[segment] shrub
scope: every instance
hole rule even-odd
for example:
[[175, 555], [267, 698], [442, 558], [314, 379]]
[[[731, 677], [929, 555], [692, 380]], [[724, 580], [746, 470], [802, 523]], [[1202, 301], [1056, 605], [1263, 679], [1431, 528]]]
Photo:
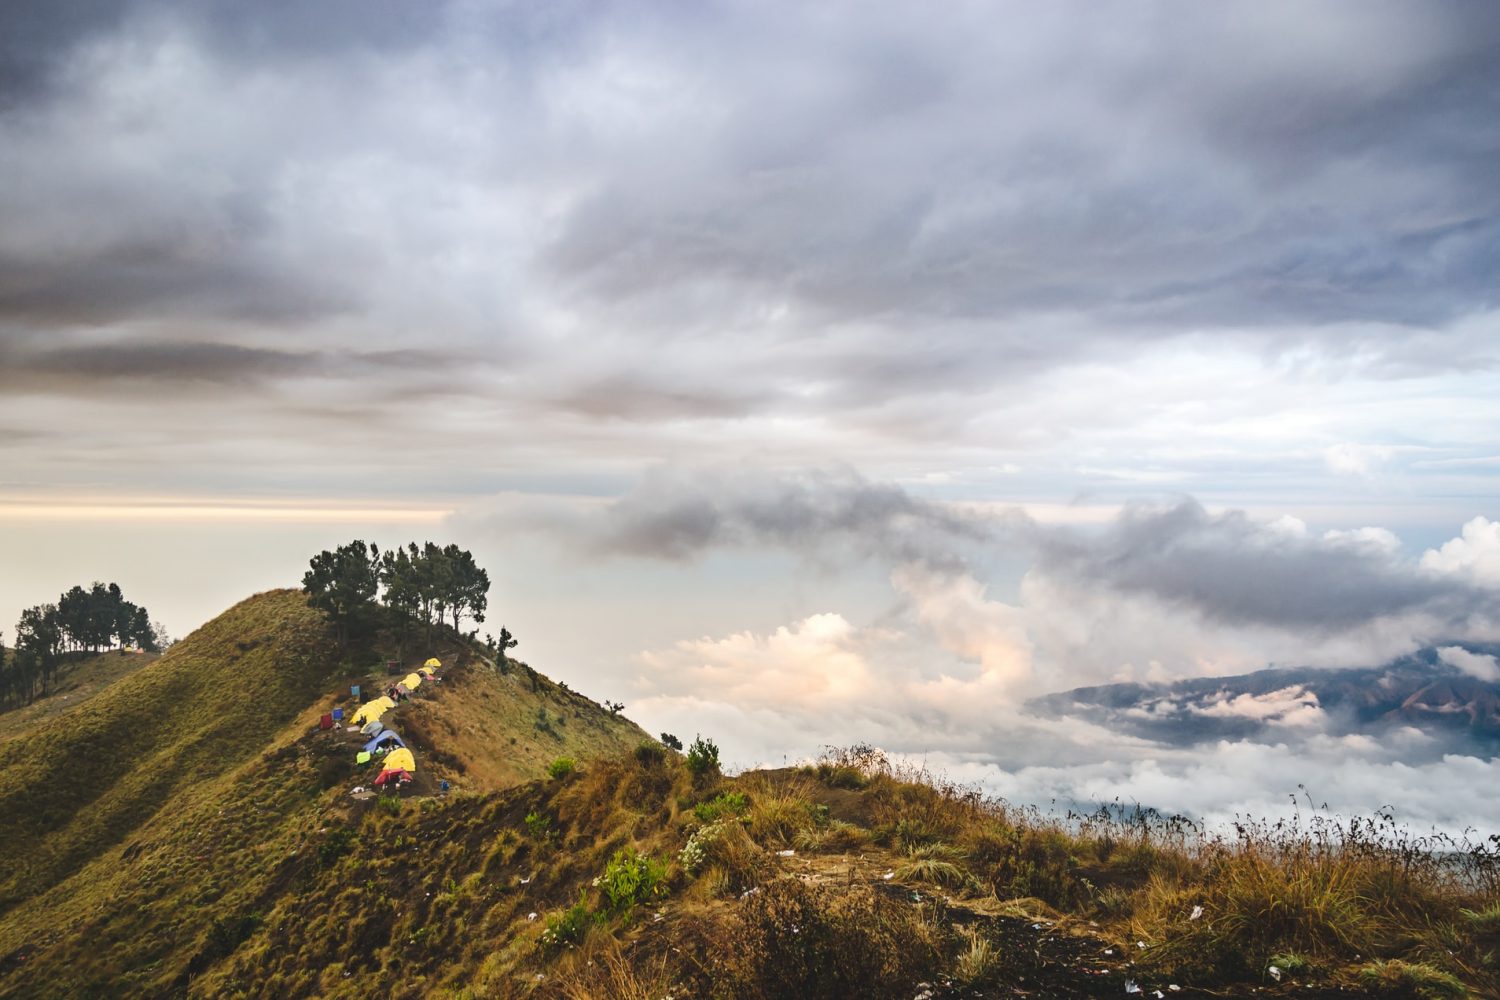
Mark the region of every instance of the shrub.
[[954, 978], [963, 984], [972, 986], [981, 984], [993, 977], [998, 970], [999, 962], [999, 952], [987, 939], [975, 929], [965, 929], [964, 934], [966, 942], [958, 954], [953, 971]]
[[715, 993], [743, 998], [818, 997], [909, 998], [914, 984], [934, 972], [941, 954], [932, 929], [915, 911], [884, 899], [863, 887], [841, 892], [795, 880], [775, 880], [749, 898], [728, 927], [718, 929], [710, 967], [716, 983]]
[[1360, 981], [1366, 987], [1394, 992], [1398, 991], [1427, 1000], [1458, 1000], [1468, 996], [1468, 992], [1461, 982], [1450, 974], [1423, 963], [1409, 963], [1397, 960], [1369, 963], [1360, 969]]
[[659, 744], [649, 741], [643, 741], [635, 749], [633, 753], [636, 760], [642, 767], [649, 768], [657, 767], [664, 763], [666, 752], [665, 748]]
[[663, 745], [673, 750], [681, 752], [683, 749], [683, 743], [679, 738], [672, 734], [667, 732], [662, 732], [660, 741]]
[[376, 801], [377, 807], [389, 815], [398, 815], [401, 810], [401, 800], [398, 793], [383, 793], [378, 796]]
[[321, 867], [327, 868], [336, 863], [338, 859], [351, 852], [357, 840], [354, 830], [349, 828], [340, 828], [332, 831], [326, 836], [318, 848], [318, 859]]
[[550, 817], [543, 813], [532, 811], [527, 814], [523, 821], [528, 835], [534, 840], [543, 841], [550, 839], [552, 832], [552, 822]]
[[534, 722], [534, 726], [535, 730], [550, 735], [557, 735], [550, 718], [544, 706], [538, 706]]
[[607, 865], [604, 873], [597, 881], [606, 898], [608, 911], [615, 915], [625, 915], [638, 904], [654, 901], [666, 894], [667, 865], [665, 861], [637, 853], [632, 847], [618, 849]]
[[802, 831], [812, 828], [817, 824], [813, 804], [795, 795], [769, 792], [757, 796], [750, 808], [747, 820], [750, 835], [759, 842], [792, 843]]
[[542, 946], [548, 950], [555, 950], [580, 943], [596, 919], [580, 894], [579, 901], [562, 913], [550, 915], [547, 919], [545, 928], [541, 936]]
[[689, 769], [695, 777], [719, 772], [720, 765], [719, 747], [710, 739], [696, 736], [687, 753], [686, 761]]
[[702, 823], [713, 823], [722, 818], [737, 815], [745, 811], [749, 804], [748, 796], [741, 792], [726, 792], [715, 796], [712, 800], [696, 804], [693, 808], [694, 815]]
[[954, 861], [962, 854], [942, 845], [931, 845], [911, 852], [907, 860], [896, 868], [896, 876], [902, 879], [915, 879], [955, 888], [971, 885], [974, 881], [971, 875]]
[[808, 851], [841, 852], [849, 852], [866, 846], [870, 841], [869, 833], [861, 827], [839, 820], [832, 820], [825, 827], [800, 830], [794, 838], [793, 845], [798, 849]]
[[548, 776], [555, 780], [564, 779], [573, 774], [576, 768], [575, 759], [565, 756], [557, 758], [550, 763], [547, 769]]

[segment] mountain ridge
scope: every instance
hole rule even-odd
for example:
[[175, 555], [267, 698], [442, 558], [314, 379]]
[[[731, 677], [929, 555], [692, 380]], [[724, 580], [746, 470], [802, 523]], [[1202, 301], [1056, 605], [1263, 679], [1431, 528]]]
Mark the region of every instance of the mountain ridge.
[[[1410, 725], [1441, 737], [1431, 752], [1454, 749], [1493, 752], [1500, 744], [1500, 682], [1480, 679], [1443, 660], [1436, 645], [1378, 666], [1341, 668], [1273, 667], [1242, 674], [1204, 677], [1159, 683], [1128, 682], [1081, 687], [1034, 698], [1025, 703], [1036, 714], [1073, 715], [1163, 742], [1187, 745], [1222, 739], [1246, 739], [1284, 722], [1296, 708], [1317, 709], [1337, 733], [1378, 733]], [[1471, 651], [1494, 656], [1500, 647], [1472, 645]]]

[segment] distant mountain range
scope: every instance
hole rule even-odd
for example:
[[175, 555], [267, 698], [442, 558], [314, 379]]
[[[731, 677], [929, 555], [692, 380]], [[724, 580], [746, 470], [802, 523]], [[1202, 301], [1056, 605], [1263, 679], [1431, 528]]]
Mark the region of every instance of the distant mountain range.
[[[1226, 739], [1276, 740], [1318, 730], [1338, 735], [1358, 733], [1387, 737], [1417, 729], [1427, 738], [1420, 740], [1431, 755], [1452, 752], [1500, 753], [1500, 682], [1481, 679], [1444, 660], [1435, 646], [1380, 666], [1348, 669], [1273, 668], [1242, 675], [1191, 679], [1167, 684], [1126, 683], [1082, 688], [1032, 699], [1028, 706], [1036, 714], [1076, 717], [1160, 742], [1183, 745]], [[1500, 655], [1500, 646], [1464, 644], [1469, 653], [1484, 656]]]

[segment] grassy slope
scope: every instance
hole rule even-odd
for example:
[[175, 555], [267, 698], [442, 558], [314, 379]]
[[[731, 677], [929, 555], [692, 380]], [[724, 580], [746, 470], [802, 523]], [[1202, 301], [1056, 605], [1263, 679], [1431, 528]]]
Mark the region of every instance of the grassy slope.
[[29, 705], [0, 710], [0, 730], [7, 741], [40, 721], [70, 710], [157, 659], [159, 654], [147, 653], [110, 651], [68, 663], [63, 667], [51, 693]]
[[75, 710], [39, 723], [19, 738], [0, 744], [0, 753], [9, 765], [0, 775], [0, 811], [12, 862], [0, 873], [0, 907], [7, 908], [52, 886], [88, 859], [128, 837], [178, 793], [228, 772], [243, 761], [245, 747], [258, 747], [308, 705], [322, 686], [333, 653], [322, 618], [294, 591], [278, 591], [247, 599], [192, 634], [153, 664], [114, 685]]
[[[1448, 997], [1496, 995], [1496, 892], [1472, 891], [1405, 866], [1410, 859], [1360, 848], [1304, 866], [1295, 844], [1265, 837], [1196, 859], [1171, 848], [1171, 838], [1124, 824], [1079, 836], [1032, 816], [1012, 814], [955, 789], [839, 767], [811, 773], [756, 772], [729, 779], [695, 780], [674, 754], [662, 761], [622, 758], [591, 763], [581, 774], [495, 793], [407, 804], [396, 812], [342, 808], [330, 814], [326, 844], [352, 834], [346, 849], [286, 891], [243, 942], [190, 985], [195, 997], [418, 997], [649, 998], [911, 997], [925, 991], [933, 998], [1029, 995], [1059, 998], [1125, 995], [1128, 982], [1177, 996]], [[611, 857], [624, 846], [664, 862], [664, 889], [635, 907], [610, 909], [605, 893]], [[1311, 900], [1294, 886], [1262, 886], [1270, 855], [1284, 876], [1333, 875], [1338, 885]], [[684, 847], [713, 823], [718, 829], [692, 872], [680, 861]], [[581, 901], [576, 934], [549, 945], [548, 936]], [[724, 793], [745, 796], [716, 815], [694, 808]], [[1287, 967], [1279, 984], [1264, 971], [1274, 961]]]
[[[328, 672], [334, 652], [325, 623], [296, 591], [278, 591], [245, 601], [182, 641], [162, 659], [79, 708], [41, 724], [28, 739], [5, 750], [26, 766], [9, 770], [0, 786], [0, 825], [25, 867], [12, 868], [7, 886], [13, 908], [0, 919], [0, 996], [179, 996], [190, 976], [212, 964], [242, 918], [269, 910], [288, 887], [316, 876], [318, 843], [331, 811], [348, 807], [347, 788], [357, 781], [347, 734], [318, 732], [316, 718], [346, 692], [350, 678]], [[434, 648], [450, 667], [447, 679], [386, 718], [418, 745], [419, 768], [469, 787], [493, 789], [518, 778], [536, 778], [554, 756], [624, 751], [645, 736], [632, 724], [562, 695], [543, 677], [536, 696], [456, 646]], [[565, 700], [579, 716], [556, 728], [561, 739], [535, 731], [533, 700]], [[513, 750], [508, 723], [518, 726]]]
[[[587, 759], [618, 754], [649, 738], [646, 733], [623, 716], [615, 716], [582, 695], [568, 690], [539, 674], [533, 684], [527, 668], [516, 664], [504, 675], [483, 660], [472, 656], [446, 671], [434, 694], [425, 693], [405, 709], [396, 727], [427, 750], [435, 771], [459, 789], [481, 790], [500, 789], [544, 776], [548, 765], [559, 756]], [[539, 712], [545, 714], [546, 728], [538, 726]]]

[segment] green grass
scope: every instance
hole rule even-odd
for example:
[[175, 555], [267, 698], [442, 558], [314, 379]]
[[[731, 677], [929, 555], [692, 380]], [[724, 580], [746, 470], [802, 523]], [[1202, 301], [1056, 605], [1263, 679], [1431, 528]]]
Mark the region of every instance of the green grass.
[[62, 713], [75, 710], [109, 686], [158, 660], [160, 654], [132, 652], [124, 655], [118, 650], [93, 655], [81, 655], [62, 664], [50, 693], [29, 705], [0, 707], [0, 724], [10, 737], [20, 735], [37, 723]]
[[296, 591], [276, 591], [243, 601], [181, 642], [153, 664], [116, 683], [76, 711], [48, 719], [0, 747], [9, 766], [0, 773], [0, 807], [11, 862], [0, 871], [0, 912], [49, 888], [89, 858], [124, 839], [177, 795], [229, 772], [309, 706], [328, 676], [332, 651], [322, 619]]
[[[278, 932], [278, 906], [311, 890], [363, 934], [376, 934], [383, 917], [360, 914], [375, 901], [390, 902], [393, 870], [431, 859], [420, 842], [385, 835], [437, 814], [441, 826], [425, 828], [424, 838], [461, 837], [446, 809], [475, 801], [464, 788], [491, 791], [540, 776], [559, 749], [585, 761], [593, 748], [625, 753], [645, 737], [640, 729], [540, 677], [534, 693], [485, 666], [450, 636], [420, 654], [437, 653], [447, 665], [445, 681], [397, 710], [394, 724], [415, 745], [422, 777], [450, 776], [454, 795], [399, 803], [393, 816], [371, 802], [361, 811], [346, 794], [357, 779], [350, 750], [315, 727], [318, 716], [347, 695], [348, 685], [381, 679], [345, 673], [325, 621], [297, 591], [275, 591], [242, 602], [176, 645], [158, 661], [118, 681], [79, 708], [41, 721], [3, 747], [13, 766], [0, 775], [0, 832], [8, 835], [12, 861], [0, 875], [0, 996], [61, 997], [181, 996], [240, 953], [254, 952]], [[342, 971], [361, 956], [346, 954], [250, 980], [267, 995], [336, 995], [346, 984]], [[568, 718], [563, 739], [533, 753], [513, 752], [515, 702], [544, 703]], [[401, 928], [423, 948], [442, 948], [450, 927], [436, 919]], [[451, 907], [477, 892], [470, 868], [432, 890]], [[490, 842], [499, 857], [508, 856], [524, 812]], [[372, 841], [392, 853], [371, 864]]]

